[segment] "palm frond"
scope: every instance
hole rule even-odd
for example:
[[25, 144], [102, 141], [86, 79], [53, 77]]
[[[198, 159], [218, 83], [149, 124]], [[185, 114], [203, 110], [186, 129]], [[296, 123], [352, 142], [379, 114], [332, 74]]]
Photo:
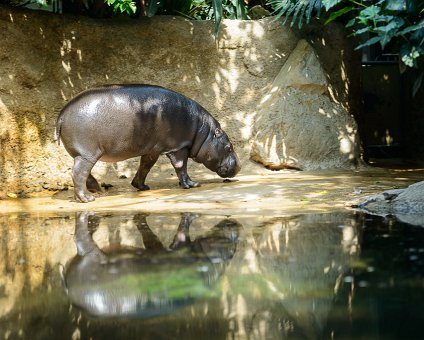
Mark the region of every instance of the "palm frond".
[[322, 0], [269, 0], [268, 3], [273, 9], [275, 14], [277, 18], [284, 17], [283, 23], [285, 24], [290, 17], [291, 19], [290, 27], [292, 26], [298, 21], [299, 29], [302, 25], [304, 20], [309, 23], [312, 16], [315, 12], [318, 16], [321, 10], [322, 4]]

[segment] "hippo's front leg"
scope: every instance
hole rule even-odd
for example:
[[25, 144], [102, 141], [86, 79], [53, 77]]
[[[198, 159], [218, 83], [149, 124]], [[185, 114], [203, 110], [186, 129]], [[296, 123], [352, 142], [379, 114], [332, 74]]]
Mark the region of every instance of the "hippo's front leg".
[[197, 216], [193, 214], [189, 213], [186, 213], [182, 214], [179, 226], [177, 232], [174, 237], [173, 241], [170, 246], [169, 248], [173, 250], [176, 250], [184, 246], [187, 246], [191, 244], [191, 242], [189, 232], [189, 228], [192, 222]]
[[180, 184], [181, 188], [188, 189], [194, 187], [198, 187], [201, 185], [197, 182], [192, 181], [188, 175], [187, 170], [187, 164], [189, 152], [188, 148], [184, 148], [174, 152], [170, 152], [166, 154], [174, 168], [178, 177]]

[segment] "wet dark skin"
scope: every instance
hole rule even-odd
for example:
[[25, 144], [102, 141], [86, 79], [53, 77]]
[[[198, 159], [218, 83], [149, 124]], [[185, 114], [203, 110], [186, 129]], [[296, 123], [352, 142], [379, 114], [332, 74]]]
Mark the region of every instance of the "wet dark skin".
[[178, 93], [161, 87], [148, 85], [113, 85], [84, 91], [74, 98], [63, 108], [57, 120], [56, 129], [57, 136], [74, 160], [72, 175], [75, 191], [75, 199], [80, 202], [93, 202], [95, 198], [90, 192], [100, 192], [100, 187], [97, 181], [91, 174], [91, 170], [97, 161], [116, 162], [140, 156], [140, 166], [131, 184], [140, 191], [150, 189], [145, 183], [147, 175], [161, 154], [165, 154], [170, 160], [177, 174], [181, 187], [187, 189], [201, 185], [192, 180], [187, 173], [187, 162], [189, 157], [202, 164], [224, 178], [233, 177], [241, 170], [240, 162], [227, 135], [221, 128], [219, 123], [198, 103]]

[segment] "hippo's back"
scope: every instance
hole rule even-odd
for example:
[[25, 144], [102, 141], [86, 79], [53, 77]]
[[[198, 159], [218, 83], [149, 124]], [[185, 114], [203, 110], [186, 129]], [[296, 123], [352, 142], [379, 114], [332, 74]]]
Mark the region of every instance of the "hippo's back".
[[194, 140], [197, 129], [204, 116], [208, 116], [208, 120], [213, 118], [196, 102], [174, 91], [157, 86], [149, 85], [111, 85], [84, 91], [72, 99], [63, 109], [58, 118], [56, 129], [58, 140], [61, 139], [65, 147], [71, 156], [83, 155], [94, 161], [98, 159], [115, 162], [148, 153], [162, 153], [190, 146], [190, 142]]

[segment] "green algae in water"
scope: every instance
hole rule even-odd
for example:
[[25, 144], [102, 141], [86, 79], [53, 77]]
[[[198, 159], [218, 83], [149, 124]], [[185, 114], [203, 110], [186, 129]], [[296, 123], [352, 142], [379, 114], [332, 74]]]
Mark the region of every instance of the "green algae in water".
[[157, 268], [153, 266], [139, 274], [135, 274], [118, 276], [116, 280], [102, 284], [98, 284], [97, 289], [107, 291], [119, 291], [124, 292], [129, 295], [133, 295], [137, 294], [141, 295], [161, 297], [165, 299], [175, 300], [190, 299], [196, 299], [204, 296], [210, 293], [211, 288], [207, 283], [202, 267], [197, 264], [181, 267], [172, 266], [168, 265]]

